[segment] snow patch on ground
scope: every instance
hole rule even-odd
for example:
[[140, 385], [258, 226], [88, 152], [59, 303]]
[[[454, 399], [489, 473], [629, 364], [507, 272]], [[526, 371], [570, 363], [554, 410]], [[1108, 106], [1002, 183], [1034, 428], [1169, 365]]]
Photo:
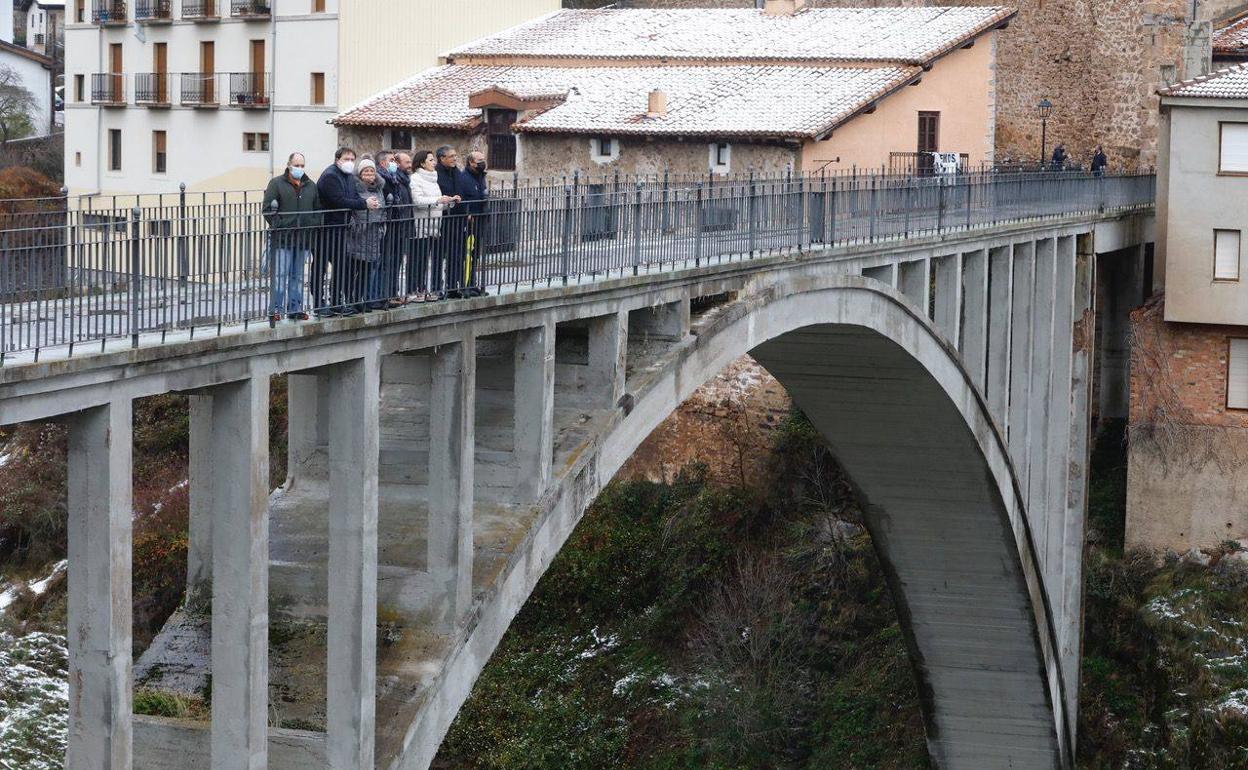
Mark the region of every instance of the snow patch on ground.
[[[67, 561], [63, 560], [54, 566], [51, 572], [44, 579], [25, 585], [27, 589], [37, 596], [44, 593], [54, 578], [61, 574], [67, 568]], [[18, 584], [6, 586], [0, 593], [0, 614], [15, 601], [24, 585]]]
[[60, 770], [63, 764], [67, 726], [68, 690], [66, 639], [62, 636], [35, 632], [17, 638], [0, 633], [0, 770]]

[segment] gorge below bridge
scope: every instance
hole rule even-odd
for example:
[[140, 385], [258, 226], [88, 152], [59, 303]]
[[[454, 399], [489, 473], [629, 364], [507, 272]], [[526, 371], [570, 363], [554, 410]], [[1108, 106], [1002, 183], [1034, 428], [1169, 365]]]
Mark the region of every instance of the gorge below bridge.
[[[1101, 397], [1123, 388], [1124, 315], [1107, 313], [1142, 285], [1152, 208], [1138, 205], [1075, 215], [1026, 218], [956, 231], [662, 265], [662, 269], [307, 324], [241, 328], [217, 336], [110, 347], [85, 355], [11, 359], [0, 371], [0, 424], [59, 418], [69, 426], [69, 596], [70, 706], [67, 768], [307, 768], [424, 770], [509, 624], [597, 494], [645, 438], [694, 390], [742, 355], [750, 354], [780, 382], [828, 442], [851, 478], [895, 597], [921, 696], [930, 755], [938, 768], [1066, 768], [1073, 767], [1081, 628], [1082, 572], [1092, 381], [1099, 366]], [[187, 602], [136, 665], [131, 660], [132, 401], [171, 391], [190, 395], [190, 558]], [[131, 715], [133, 682], [140, 672], [158, 687], [193, 687], [212, 677], [210, 723]], [[269, 378], [288, 374], [289, 463], [285, 485], [269, 490]], [[325, 697], [290, 706], [324, 731], [270, 728], [270, 685], [317, 678]], [[269, 625], [285, 617], [323, 624], [325, 643], [296, 662], [271, 651]], [[402, 643], [378, 646], [379, 619], [403, 629]]]

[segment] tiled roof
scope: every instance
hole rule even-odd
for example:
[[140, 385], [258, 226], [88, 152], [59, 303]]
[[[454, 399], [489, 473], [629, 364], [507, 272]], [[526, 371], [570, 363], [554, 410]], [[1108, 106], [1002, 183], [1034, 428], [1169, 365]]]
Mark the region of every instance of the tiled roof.
[[[556, 93], [567, 95], [562, 101], [517, 124], [516, 131], [622, 135], [751, 136], [815, 137], [829, 130], [881, 97], [920, 75], [919, 67], [839, 67], [736, 65], [709, 67], [521, 67], [448, 65], [429, 70], [339, 115], [335, 124], [361, 126], [470, 128], [480, 120], [480, 111], [467, 106], [471, 95], [494, 88], [530, 100]], [[667, 114], [661, 117], [647, 118], [648, 93], [657, 88], [667, 95]]]
[[965, 6], [809, 9], [790, 16], [768, 16], [754, 9], [616, 9], [559, 11], [453, 50], [447, 58], [503, 56], [541, 58], [666, 59], [724, 60], [748, 62], [814, 61], [860, 61], [923, 64], [1008, 21], [1016, 13], [1012, 8]]
[[1248, 54], [1248, 15], [1216, 31], [1213, 36], [1213, 50], [1215, 55], [1239, 55]]
[[1241, 64], [1192, 79], [1176, 83], [1159, 91], [1162, 96], [1222, 99], [1248, 99], [1248, 64]]

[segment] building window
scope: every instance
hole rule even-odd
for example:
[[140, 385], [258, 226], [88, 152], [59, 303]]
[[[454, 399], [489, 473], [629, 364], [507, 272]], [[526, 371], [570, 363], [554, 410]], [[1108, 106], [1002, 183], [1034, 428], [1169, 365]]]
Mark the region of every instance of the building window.
[[409, 150], [413, 149], [413, 136], [411, 130], [401, 129], [393, 129], [390, 133], [390, 148], [394, 150]]
[[1230, 338], [1228, 342], [1227, 369], [1227, 383], [1226, 406], [1230, 409], [1248, 409], [1248, 339], [1242, 338]]
[[166, 173], [167, 169], [167, 135], [165, 131], [161, 130], [156, 130], [152, 132], [153, 158], [153, 172], [160, 174]]
[[85, 75], [81, 74], [76, 74], [74, 77], [74, 97], [75, 101], [80, 103], [84, 101], [85, 85]]
[[313, 72], [311, 75], [310, 104], [315, 105], [325, 105], [325, 73], [321, 72]]
[[709, 162], [710, 170], [714, 173], [729, 173], [731, 166], [731, 145], [727, 143], [714, 143], [709, 146]]
[[514, 171], [516, 167], [516, 136], [511, 130], [517, 119], [516, 110], [490, 109], [487, 112], [488, 161], [491, 168], [500, 171]]
[[918, 173], [927, 175], [933, 173], [935, 157], [931, 154], [939, 151], [939, 133], [940, 113], [932, 111], [919, 111], [918, 116], [918, 125], [916, 169]]
[[1230, 174], [1248, 174], [1248, 123], [1220, 123], [1219, 173]]
[[75, 167], [81, 167], [82, 154], [79, 150], [75, 154]]
[[618, 141], [611, 137], [596, 137], [590, 140], [591, 144], [590, 149], [592, 160], [597, 163], [608, 163], [618, 159], [620, 149]]
[[313, 0], [312, 5], [312, 13], [324, 13], [326, 9], [326, 5], [325, 0]]
[[245, 132], [243, 135], [243, 147], [244, 151], [253, 152], [269, 152], [269, 134], [260, 132]]
[[85, 7], [86, 3], [85, 0], [75, 0], [74, 20], [78, 23], [84, 23], [85, 19]]
[[113, 171], [120, 171], [122, 167], [122, 148], [121, 131], [118, 129], [109, 129], [109, 169]]
[[1214, 270], [1213, 277], [1215, 281], [1238, 281], [1240, 276], [1241, 230], [1214, 230]]

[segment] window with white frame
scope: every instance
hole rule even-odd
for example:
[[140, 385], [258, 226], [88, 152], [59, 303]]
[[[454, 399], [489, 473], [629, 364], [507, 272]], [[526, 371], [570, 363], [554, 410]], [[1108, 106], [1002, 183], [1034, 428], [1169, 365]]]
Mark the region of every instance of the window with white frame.
[[604, 136], [599, 136], [591, 139], [590, 143], [591, 159], [597, 163], [608, 163], [619, 159], [620, 148], [618, 140], [612, 137]]
[[1230, 338], [1228, 342], [1226, 407], [1232, 409], [1248, 409], [1248, 338]]
[[731, 145], [727, 143], [712, 143], [709, 147], [709, 167], [711, 172], [716, 173], [729, 173], [731, 166]]
[[1230, 174], [1248, 174], [1248, 123], [1220, 123], [1219, 173]]
[[1238, 281], [1240, 277], [1241, 230], [1217, 229], [1214, 233], [1214, 266], [1213, 277], [1215, 281]]

